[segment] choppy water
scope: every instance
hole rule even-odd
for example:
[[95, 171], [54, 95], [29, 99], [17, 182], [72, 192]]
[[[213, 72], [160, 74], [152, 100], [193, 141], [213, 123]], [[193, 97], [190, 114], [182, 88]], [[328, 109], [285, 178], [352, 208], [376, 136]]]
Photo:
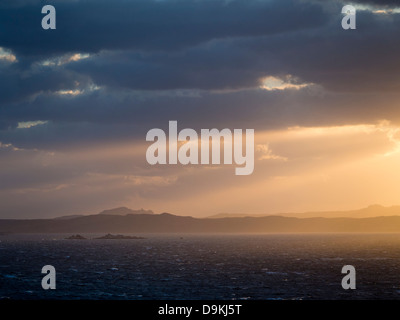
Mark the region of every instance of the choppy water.
[[[400, 299], [400, 234], [386, 234], [270, 235], [144, 235], [147, 239], [137, 240], [63, 240], [67, 235], [0, 235], [0, 298], [25, 299], [257, 299]], [[357, 289], [344, 291], [341, 286], [341, 268], [346, 264], [355, 265], [357, 272]], [[41, 270], [44, 265], [53, 265], [57, 272], [57, 290], [43, 290], [41, 286]], [[84, 235], [91, 238], [96, 235]]]

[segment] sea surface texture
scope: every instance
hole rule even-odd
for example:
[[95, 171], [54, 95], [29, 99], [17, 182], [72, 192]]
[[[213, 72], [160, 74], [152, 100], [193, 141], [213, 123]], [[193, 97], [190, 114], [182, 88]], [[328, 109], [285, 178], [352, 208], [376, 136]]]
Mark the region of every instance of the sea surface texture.
[[[266, 300], [287, 299], [400, 299], [400, 234], [322, 234], [250, 235], [162, 235], [146, 234], [144, 239], [112, 240], [96, 240], [91, 238], [102, 235], [82, 234], [89, 240], [65, 240], [71, 234], [20, 235], [0, 234], [0, 299], [131, 299], [136, 300], [175, 299], [218, 299], [233, 300], [256, 299]], [[341, 283], [344, 276], [341, 272], [344, 265], [353, 265], [356, 269], [356, 290], [343, 290]], [[41, 272], [44, 265], [53, 265], [56, 270], [56, 290], [43, 290], [41, 283], [44, 276]]]

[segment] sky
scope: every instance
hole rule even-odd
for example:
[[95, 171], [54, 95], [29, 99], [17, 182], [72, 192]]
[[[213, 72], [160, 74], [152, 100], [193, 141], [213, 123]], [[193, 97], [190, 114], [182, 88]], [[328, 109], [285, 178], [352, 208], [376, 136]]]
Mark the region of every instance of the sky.
[[[357, 1], [273, 0], [55, 0], [50, 2], [33, 0], [3, 0], [0, 4], [0, 218], [46, 218], [72, 214], [91, 214], [119, 206], [200, 217], [221, 213], [274, 214], [272, 213], [358, 209], [372, 204], [399, 205], [400, 179], [400, 6], [396, 0]], [[168, 122], [177, 120], [178, 129], [255, 129], [255, 166], [252, 175], [237, 176], [232, 165], [150, 165], [146, 160], [146, 150], [152, 143], [145, 140], [147, 132], [155, 127], [168, 131]], [[50, 3], [56, 8], [56, 30], [45, 30], [41, 27], [42, 7]], [[357, 9], [355, 30], [341, 29], [342, 7], [350, 3]]]

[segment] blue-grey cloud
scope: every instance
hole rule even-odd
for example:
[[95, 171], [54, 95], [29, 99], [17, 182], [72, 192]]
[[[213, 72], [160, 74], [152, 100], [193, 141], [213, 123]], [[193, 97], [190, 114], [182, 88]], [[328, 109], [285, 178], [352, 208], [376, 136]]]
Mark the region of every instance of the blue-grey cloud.
[[91, 0], [89, 1], [61, 1], [56, 4], [57, 14], [57, 30], [45, 31], [40, 27], [42, 1], [29, 2], [24, 6], [19, 6], [3, 4], [0, 14], [0, 45], [11, 49], [19, 55], [36, 56], [46, 56], [76, 51], [95, 52], [102, 50], [134, 49], [141, 50], [172, 50], [219, 38], [257, 36], [315, 27], [324, 23], [326, 19], [320, 6], [291, 0], [271, 1], [263, 1], [217, 0], [213, 1], [173, 0], [164, 1], [146, 0], [124, 1]]
[[[327, 125], [358, 121], [371, 122], [386, 118], [397, 122], [398, 113], [392, 102], [397, 96], [400, 84], [398, 63], [400, 15], [383, 16], [362, 10], [358, 16], [358, 30], [345, 31], [340, 26], [340, 2], [329, 2], [329, 7], [318, 1], [184, 1], [180, 0], [156, 1], [60, 1], [56, 2], [58, 23], [56, 31], [44, 31], [40, 27], [39, 1], [2, 2], [0, 44], [16, 55], [17, 61], [6, 61], [0, 65], [0, 141], [13, 143], [26, 147], [63, 147], [75, 143], [142, 137], [149, 127], [166, 126], [168, 120], [175, 119], [190, 127], [250, 127], [265, 129], [297, 125]], [[267, 91], [258, 89], [264, 76], [272, 76], [285, 78], [288, 74], [299, 83], [314, 83], [310, 89], [278, 91]], [[23, 130], [15, 128], [20, 121], [48, 120], [48, 125]], [[70, 59], [73, 53], [92, 53], [84, 59]], [[61, 94], [76, 91], [81, 95]]]

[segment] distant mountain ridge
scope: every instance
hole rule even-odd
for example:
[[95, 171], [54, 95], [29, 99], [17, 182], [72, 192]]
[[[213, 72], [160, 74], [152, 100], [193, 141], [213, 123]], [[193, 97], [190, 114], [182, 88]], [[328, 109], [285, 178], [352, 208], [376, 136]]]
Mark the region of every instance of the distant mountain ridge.
[[[286, 217], [309, 218], [321, 217], [328, 218], [339, 218], [343, 217], [354, 218], [367, 218], [385, 216], [389, 216], [400, 215], [400, 206], [396, 206], [386, 207], [376, 204], [364, 208], [356, 210], [340, 211], [317, 211], [313, 212], [293, 213], [283, 213], [275, 214], [273, 215]], [[262, 217], [271, 216], [271, 214], [257, 214], [235, 213], [222, 213], [206, 217], [209, 218], [228, 218], [251, 217]]]
[[[400, 232], [400, 215], [362, 218], [303, 218], [278, 216], [227, 218], [196, 218], [188, 216], [178, 216], [167, 213], [157, 214], [128, 214], [124, 215], [106, 214], [100, 214], [83, 216], [67, 219], [28, 219], [22, 220], [0, 219], [0, 233], [101, 233], [230, 233], [314, 233], [337, 232]], [[376, 207], [367, 209], [375, 212]], [[117, 212], [128, 212], [125, 210], [117, 210]]]
[[[100, 215], [121, 215], [121, 216], [125, 215], [136, 214], [153, 214], [155, 213], [151, 210], [144, 210], [143, 208], [139, 210], [133, 210], [126, 207], [119, 207], [117, 208], [104, 210], [97, 214]], [[65, 220], [74, 219], [74, 218], [87, 216], [89, 215], [66, 215], [68, 216], [63, 216], [54, 218], [54, 219]]]
[[126, 207], [120, 207], [118, 208], [104, 210], [98, 214], [101, 215], [120, 215], [139, 214], [153, 214], [155, 213], [151, 210], [144, 210], [143, 208], [139, 210], [133, 210]]

